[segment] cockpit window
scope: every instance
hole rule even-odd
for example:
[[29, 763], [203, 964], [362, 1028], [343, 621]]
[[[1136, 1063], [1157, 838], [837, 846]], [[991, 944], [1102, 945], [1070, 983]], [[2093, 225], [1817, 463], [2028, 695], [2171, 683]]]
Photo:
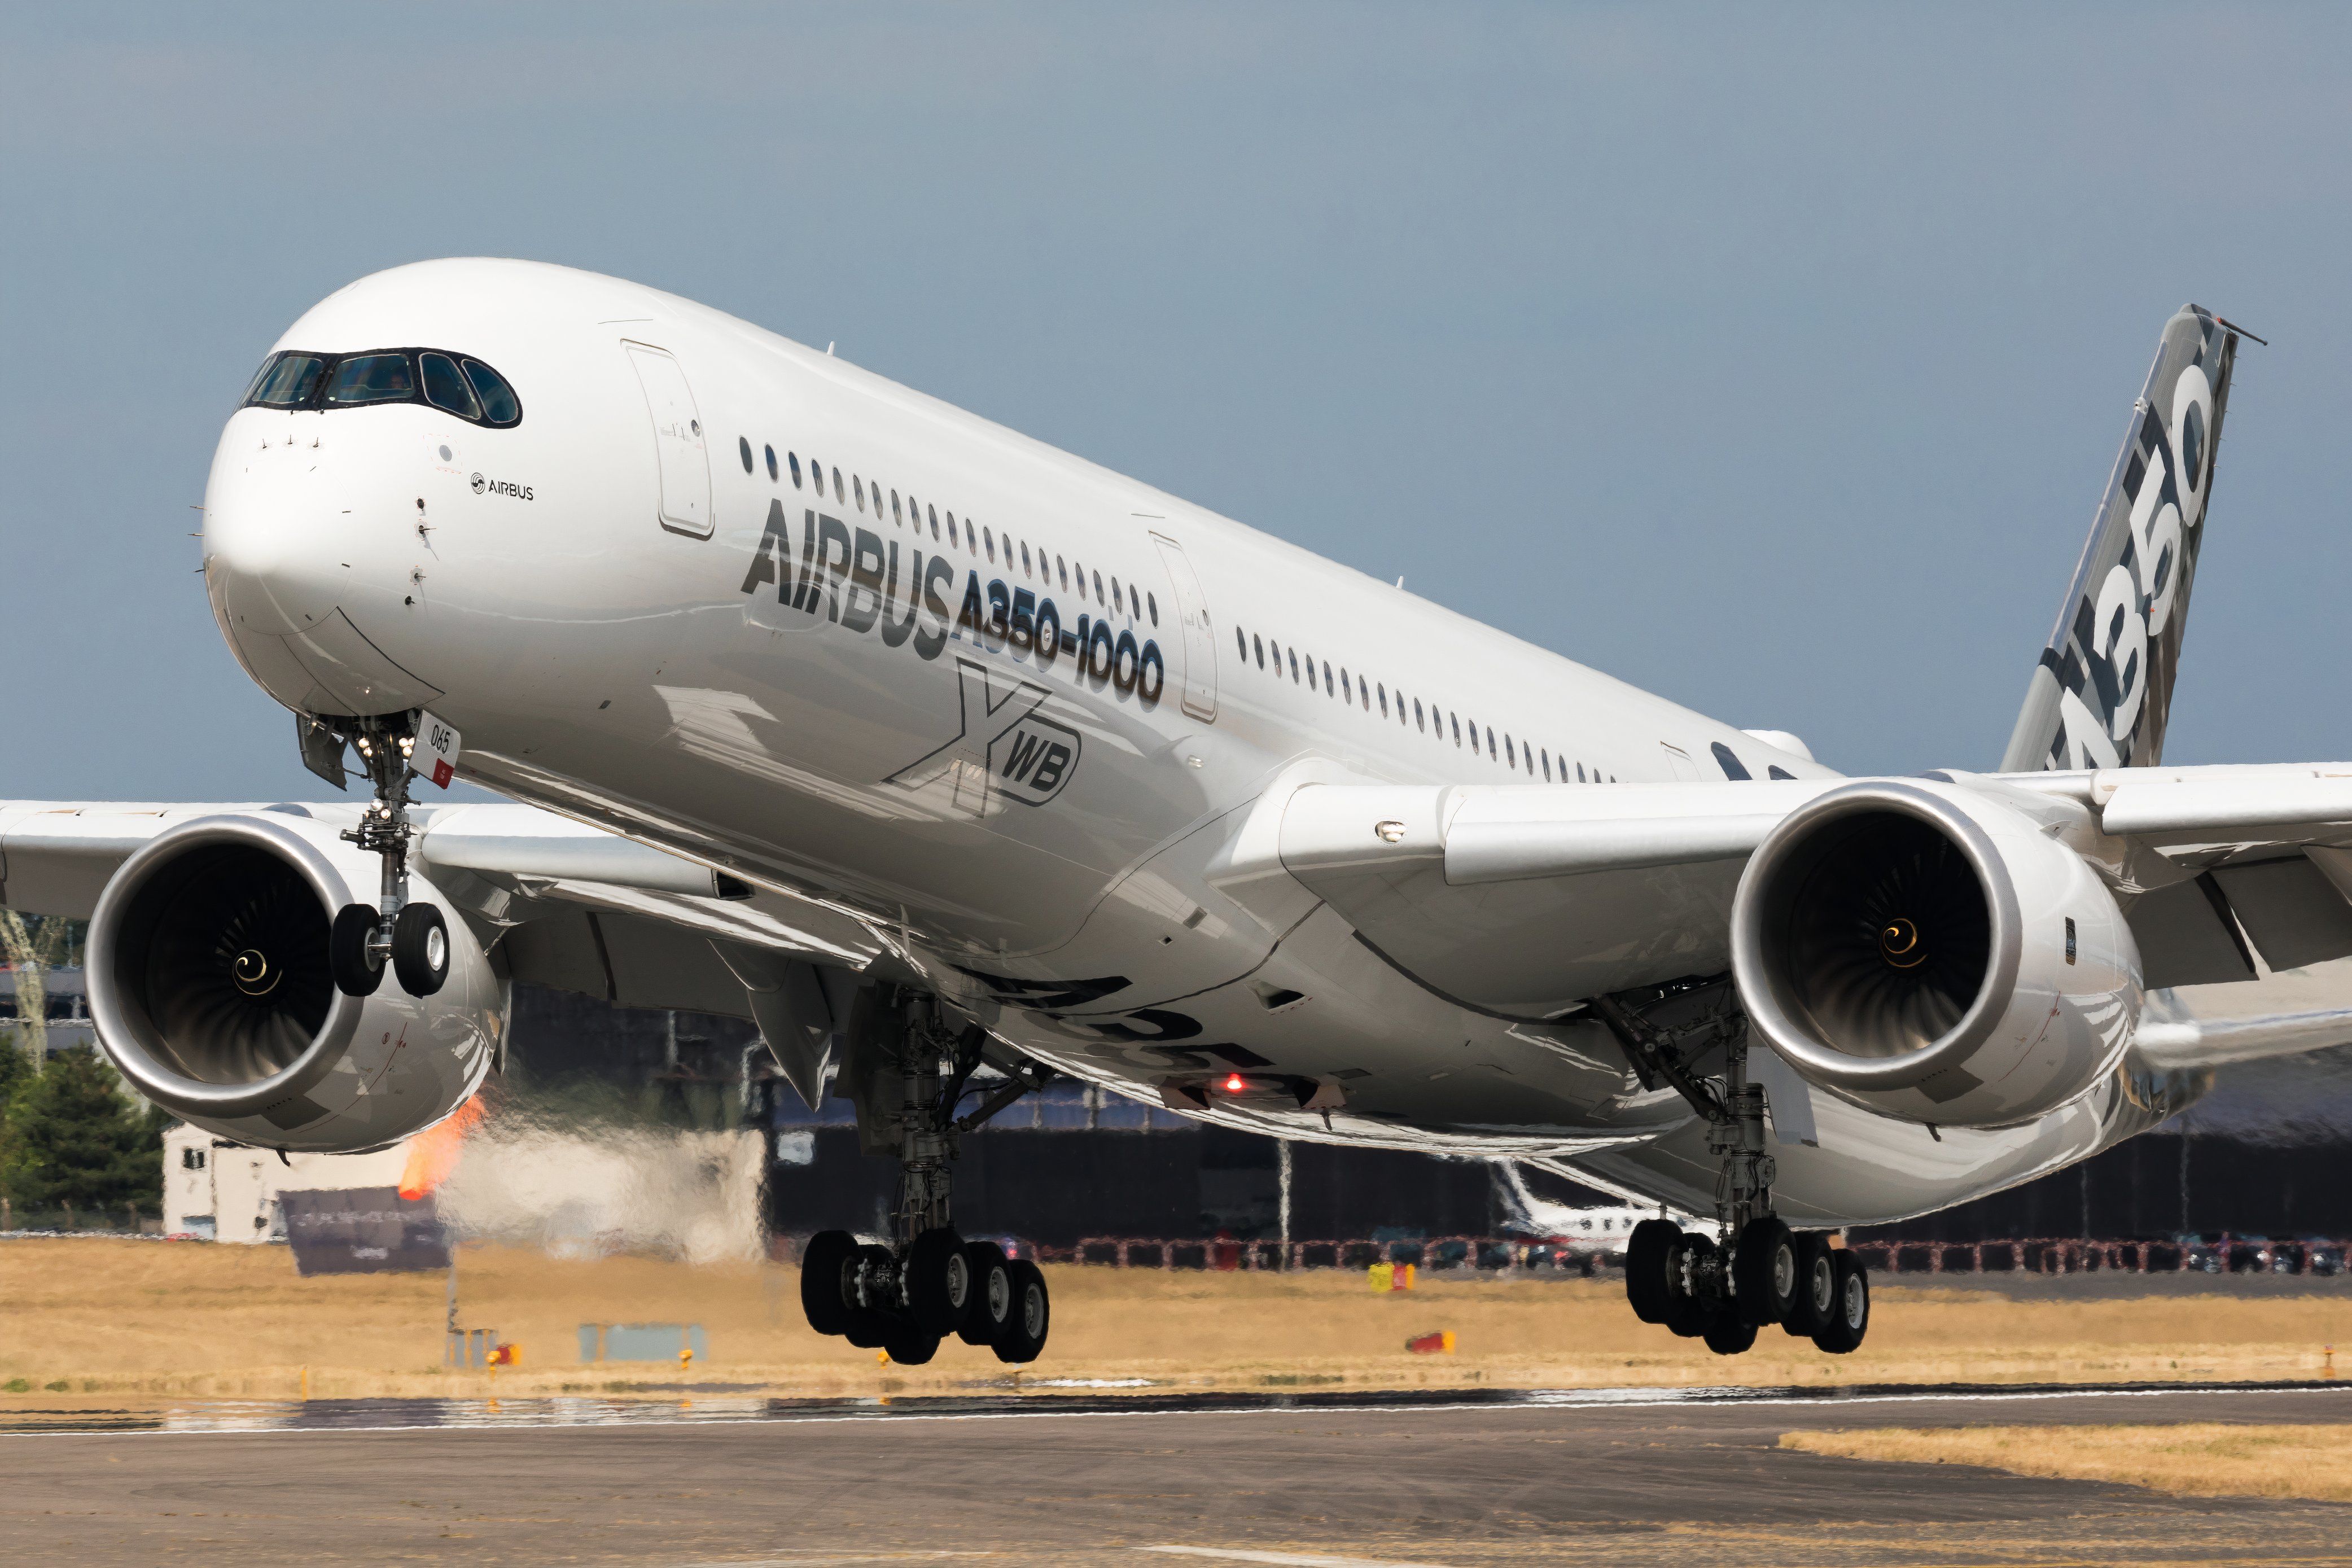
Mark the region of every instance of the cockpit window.
[[503, 426], [520, 421], [520, 412], [519, 401], [507, 383], [495, 370], [476, 360], [467, 359], [464, 363], [466, 375], [481, 399], [486, 422]]
[[467, 419], [478, 419], [482, 416], [479, 402], [461, 374], [456, 363], [447, 355], [436, 353], [426, 353], [418, 357], [425, 399], [436, 406]]
[[323, 401], [332, 406], [414, 400], [417, 382], [407, 356], [398, 353], [382, 353], [346, 357], [338, 363], [329, 381]]
[[442, 350], [404, 348], [377, 350], [338, 357], [295, 351], [279, 352], [265, 363], [244, 399], [244, 405], [288, 409], [329, 409], [380, 404], [423, 403], [470, 422], [496, 426], [518, 425], [522, 415], [518, 396], [503, 376], [482, 362]]
[[245, 399], [249, 404], [270, 407], [296, 407], [307, 405], [316, 392], [327, 362], [323, 357], [296, 353], [280, 353], [266, 362]]

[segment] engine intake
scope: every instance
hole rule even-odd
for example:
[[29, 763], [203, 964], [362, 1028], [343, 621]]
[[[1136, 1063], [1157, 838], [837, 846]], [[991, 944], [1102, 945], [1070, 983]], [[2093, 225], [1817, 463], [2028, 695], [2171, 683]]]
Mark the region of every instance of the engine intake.
[[[344, 847], [323, 824], [257, 811], [202, 818], [163, 834], [128, 858], [105, 889], [93, 913], [87, 946], [90, 1007], [101, 1047], [139, 1091], [173, 1114], [239, 1142], [289, 1150], [352, 1152], [391, 1144], [450, 1113], [478, 1088], [505, 1025], [506, 992], [478, 946], [454, 939], [450, 981], [435, 998], [408, 997], [391, 987], [365, 999], [341, 994], [331, 979], [327, 939], [333, 912], [373, 879], [373, 861]], [[434, 899], [434, 889], [413, 878], [414, 897]]]
[[1810, 1083], [1882, 1113], [1929, 1123], [1992, 1127], [2032, 1119], [2076, 1098], [2107, 1075], [2129, 1041], [2142, 1000], [2137, 950], [2113, 897], [2074, 851], [2050, 837], [2039, 815], [2072, 809], [2064, 803], [1996, 798], [1990, 791], [1957, 784], [1868, 780], [1820, 795], [1780, 824], [1753, 855], [1736, 898], [1732, 923], [1733, 969], [1753, 1027]]

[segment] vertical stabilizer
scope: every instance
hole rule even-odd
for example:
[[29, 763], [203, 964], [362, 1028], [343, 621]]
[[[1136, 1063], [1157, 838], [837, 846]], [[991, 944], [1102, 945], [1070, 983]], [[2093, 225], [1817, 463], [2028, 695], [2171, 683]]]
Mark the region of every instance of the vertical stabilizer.
[[2159, 763], [2239, 331], [2192, 303], [2169, 320], [2057, 623], [2031, 680], [2028, 695], [2000, 766], [2004, 773], [2156, 764]]

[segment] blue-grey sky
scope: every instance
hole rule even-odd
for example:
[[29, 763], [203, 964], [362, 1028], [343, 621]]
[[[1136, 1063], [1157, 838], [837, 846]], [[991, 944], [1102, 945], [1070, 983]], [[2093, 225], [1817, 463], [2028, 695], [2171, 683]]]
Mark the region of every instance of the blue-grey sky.
[[318, 297], [370, 270], [439, 254], [511, 254], [613, 272], [710, 302], [1194, 500], [1740, 725], [1789, 727], [1848, 772], [1993, 764], [2079, 550], [2164, 320], [2193, 299], [2273, 339], [2240, 360], [2189, 625], [2168, 761], [2352, 756], [2352, 688], [2336, 605], [2351, 576], [2337, 372], [2351, 361], [2352, 14], [2328, 8], [1516, 5], [9, 5], [0, 61], [0, 605], [11, 654], [0, 796], [196, 798], [315, 796], [281, 711], [245, 681], [212, 627], [189, 535], [217, 430], [269, 342]]

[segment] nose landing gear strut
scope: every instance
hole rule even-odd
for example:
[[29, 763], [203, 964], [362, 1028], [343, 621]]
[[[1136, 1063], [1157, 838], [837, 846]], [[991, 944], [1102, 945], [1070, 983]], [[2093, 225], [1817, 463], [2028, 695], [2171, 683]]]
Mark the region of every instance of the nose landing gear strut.
[[860, 1242], [846, 1230], [820, 1231], [808, 1241], [802, 1258], [801, 1300], [811, 1328], [866, 1348], [881, 1348], [899, 1365], [923, 1365], [950, 1334], [1015, 1365], [1035, 1360], [1050, 1329], [1050, 1299], [1044, 1277], [1033, 1261], [1009, 1258], [995, 1242], [964, 1240], [952, 1226], [950, 1198], [957, 1140], [1051, 1078], [1049, 1070], [1024, 1059], [969, 1114], [956, 1115], [988, 1040], [977, 1024], [953, 1033], [934, 1000], [877, 986], [861, 994], [843, 1076], [856, 1103], [862, 1142], [869, 1152], [894, 1152], [900, 1163], [890, 1246]]
[[449, 937], [442, 912], [433, 904], [408, 901], [407, 851], [415, 830], [408, 816], [410, 763], [415, 742], [415, 713], [349, 720], [334, 729], [358, 752], [374, 795], [357, 827], [342, 831], [340, 837], [381, 858], [380, 898], [374, 909], [361, 903], [347, 904], [335, 916], [330, 930], [330, 964], [337, 987], [346, 994], [363, 997], [377, 991], [388, 965], [405, 992], [421, 998], [438, 993], [446, 979], [450, 956]]
[[[1859, 1348], [1869, 1323], [1868, 1276], [1851, 1250], [1832, 1247], [1824, 1233], [1796, 1233], [1773, 1212], [1771, 1190], [1777, 1163], [1765, 1151], [1766, 1091], [1748, 1077], [1748, 1037], [1745, 1018], [1727, 987], [1719, 1003], [1705, 1005], [1710, 983], [1597, 999], [1594, 1010], [1619, 1038], [1645, 1089], [1671, 1087], [1707, 1121], [1707, 1151], [1719, 1162], [1715, 1237], [1661, 1217], [1642, 1221], [1627, 1241], [1627, 1297], [1637, 1317], [1703, 1342], [1718, 1354], [1738, 1354], [1752, 1347], [1759, 1329], [1777, 1323], [1792, 1337], [1809, 1337], [1825, 1352], [1843, 1355]], [[1723, 1051], [1721, 1073], [1702, 1077], [1693, 1068], [1696, 1058], [1717, 1047]], [[1675, 1026], [1654, 1021], [1654, 1016], [1680, 1017]]]

